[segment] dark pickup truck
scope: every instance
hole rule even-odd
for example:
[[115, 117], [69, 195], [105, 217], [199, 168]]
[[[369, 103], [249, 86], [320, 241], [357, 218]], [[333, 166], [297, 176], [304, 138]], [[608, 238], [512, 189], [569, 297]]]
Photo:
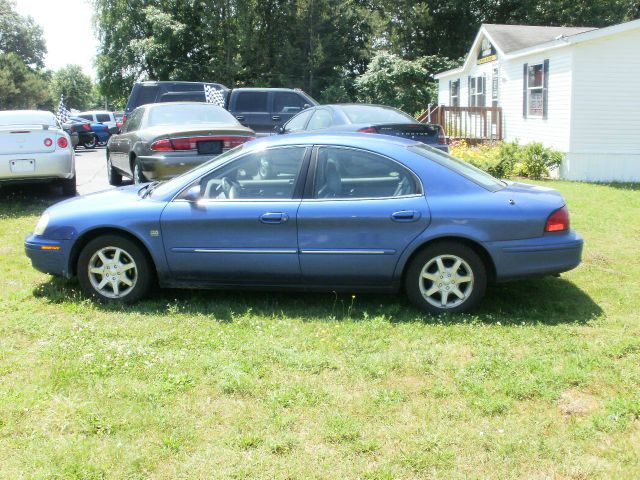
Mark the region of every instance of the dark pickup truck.
[[263, 135], [273, 133], [275, 127], [285, 123], [296, 114], [308, 107], [318, 105], [318, 102], [301, 90], [284, 88], [243, 88], [229, 89], [223, 85], [215, 83], [175, 81], [147, 81], [135, 83], [124, 112], [126, 118], [138, 106], [153, 103], [185, 101], [213, 102], [219, 104], [232, 113], [240, 123]]

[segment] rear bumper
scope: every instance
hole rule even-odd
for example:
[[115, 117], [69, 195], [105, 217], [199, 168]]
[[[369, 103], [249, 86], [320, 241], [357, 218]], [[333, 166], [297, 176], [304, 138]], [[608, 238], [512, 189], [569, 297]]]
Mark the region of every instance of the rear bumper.
[[[75, 175], [74, 158], [71, 149], [57, 149], [53, 152], [39, 153], [9, 154], [4, 154], [0, 155], [0, 182], [19, 182], [32, 180], [61, 179], [67, 179], [71, 178]], [[34, 160], [33, 171], [21, 172], [12, 171], [11, 160]]]
[[147, 156], [142, 156], [138, 157], [141, 163], [143, 173], [148, 180], [158, 180], [167, 179], [183, 173], [215, 157], [217, 155], [201, 155], [200, 154], [182, 154], [178, 155], [172, 154], [162, 154]]
[[[32, 265], [36, 270], [49, 274], [57, 276], [64, 276], [68, 278], [72, 275], [68, 270], [68, 261], [67, 263], [69, 245], [67, 241], [53, 240], [43, 238], [32, 234], [25, 241], [25, 252], [27, 256], [31, 261]], [[57, 251], [52, 248], [59, 248]]]
[[521, 240], [497, 242], [488, 242], [484, 244], [493, 259], [496, 270], [496, 281], [502, 281], [526, 277], [561, 273], [577, 267], [581, 261], [584, 240], [574, 231], [560, 234], [547, 234], [540, 238]]

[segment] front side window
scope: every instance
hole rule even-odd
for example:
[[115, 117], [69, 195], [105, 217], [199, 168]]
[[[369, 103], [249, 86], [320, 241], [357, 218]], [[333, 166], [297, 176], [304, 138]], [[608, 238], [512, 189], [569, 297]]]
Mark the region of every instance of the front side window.
[[385, 157], [361, 150], [331, 147], [321, 147], [318, 152], [318, 157], [314, 183], [314, 199], [342, 199], [398, 197], [420, 193], [419, 185], [414, 175], [407, 169], [398, 163]]
[[313, 110], [308, 110], [297, 115], [288, 122], [285, 126], [285, 130], [288, 132], [296, 132], [304, 130], [305, 125], [308, 119], [313, 112]]
[[201, 196], [206, 199], [225, 200], [259, 199], [268, 200], [292, 199], [296, 183], [300, 175], [300, 171], [307, 149], [303, 147], [287, 147], [261, 150], [247, 154], [233, 161], [199, 180]]
[[305, 108], [306, 103], [300, 95], [290, 92], [275, 92], [274, 97], [274, 102], [273, 111], [276, 113], [297, 113], [301, 111]]
[[316, 110], [308, 124], [307, 130], [314, 130], [326, 128], [332, 125], [332, 116], [330, 112], [324, 109], [320, 109]]

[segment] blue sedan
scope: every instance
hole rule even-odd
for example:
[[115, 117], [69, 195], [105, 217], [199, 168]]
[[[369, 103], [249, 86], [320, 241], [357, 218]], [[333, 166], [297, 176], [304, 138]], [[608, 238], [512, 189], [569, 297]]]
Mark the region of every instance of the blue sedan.
[[420, 142], [380, 135], [356, 134], [302, 134], [270, 137], [247, 143], [169, 181], [129, 186], [68, 200], [48, 208], [25, 243], [26, 252], [36, 270], [69, 278], [77, 276], [84, 292], [98, 302], [131, 303], [141, 299], [153, 287], [253, 287], [316, 290], [397, 292], [403, 289], [416, 306], [433, 313], [468, 311], [482, 299], [488, 282], [559, 273], [579, 265], [584, 241], [570, 227], [566, 200], [554, 189], [498, 180], [464, 162]]

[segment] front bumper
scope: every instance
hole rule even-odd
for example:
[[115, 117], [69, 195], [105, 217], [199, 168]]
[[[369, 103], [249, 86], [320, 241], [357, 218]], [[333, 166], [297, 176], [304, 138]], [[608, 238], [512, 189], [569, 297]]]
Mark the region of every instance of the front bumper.
[[148, 180], [161, 180], [170, 178], [183, 173], [215, 157], [216, 155], [182, 154], [177, 155], [169, 153], [147, 156], [142, 156], [138, 157], [141, 163], [143, 173]]
[[32, 265], [36, 270], [49, 274], [57, 276], [71, 277], [71, 272], [69, 271], [68, 258], [70, 248], [67, 241], [63, 240], [52, 240], [31, 234], [25, 241], [25, 252], [27, 256], [31, 261]]
[[583, 240], [577, 232], [571, 230], [565, 233], [547, 234], [541, 237], [532, 239], [492, 242], [483, 243], [493, 259], [496, 271], [496, 281], [502, 281], [540, 275], [556, 274], [570, 270], [578, 266], [581, 261], [583, 246]]

